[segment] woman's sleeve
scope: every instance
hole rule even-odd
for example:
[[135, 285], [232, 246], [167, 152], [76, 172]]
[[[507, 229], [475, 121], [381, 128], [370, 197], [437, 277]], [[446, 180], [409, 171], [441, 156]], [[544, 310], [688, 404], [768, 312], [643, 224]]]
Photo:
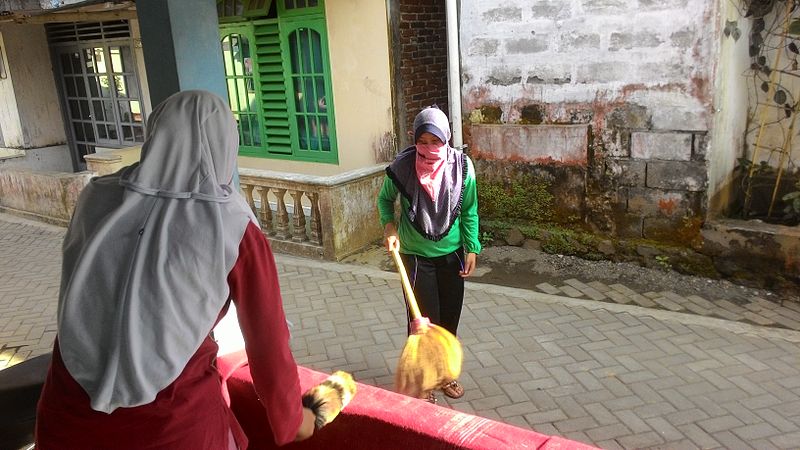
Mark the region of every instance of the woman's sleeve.
[[395, 221], [395, 209], [394, 204], [398, 194], [398, 191], [394, 183], [388, 176], [384, 176], [383, 184], [378, 196], [378, 200], [377, 202], [381, 225], [383, 228], [387, 223]]
[[476, 177], [474, 167], [470, 159], [467, 157], [468, 170], [464, 186], [464, 191], [462, 200], [461, 219], [461, 233], [465, 251], [468, 253], [480, 253], [482, 248], [478, 237], [479, 231], [477, 188]]
[[241, 241], [238, 260], [228, 277], [232, 298], [235, 304], [255, 389], [264, 407], [277, 444], [282, 445], [293, 441], [302, 422], [301, 390], [296, 365], [289, 346], [289, 333], [283, 307], [275, 261], [267, 240], [255, 224], [250, 222]]

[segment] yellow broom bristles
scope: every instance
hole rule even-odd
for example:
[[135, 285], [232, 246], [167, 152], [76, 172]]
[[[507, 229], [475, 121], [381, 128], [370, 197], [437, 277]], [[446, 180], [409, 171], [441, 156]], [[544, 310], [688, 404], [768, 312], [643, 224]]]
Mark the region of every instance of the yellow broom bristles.
[[436, 325], [429, 325], [409, 337], [399, 359], [395, 379], [396, 391], [402, 394], [418, 398], [428, 391], [438, 388], [445, 383], [458, 378], [461, 371], [463, 356], [461, 344], [455, 336], [445, 329]]

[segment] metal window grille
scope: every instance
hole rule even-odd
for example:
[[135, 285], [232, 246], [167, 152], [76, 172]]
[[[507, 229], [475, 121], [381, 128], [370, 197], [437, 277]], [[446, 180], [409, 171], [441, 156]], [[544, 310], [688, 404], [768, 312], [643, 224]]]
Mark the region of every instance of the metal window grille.
[[126, 38], [130, 38], [131, 34], [129, 24], [127, 20], [120, 20], [118, 21], [96, 22], [83, 22], [65, 23], [47, 24], [45, 28], [48, 40], [50, 44], [70, 43], [92, 41]]

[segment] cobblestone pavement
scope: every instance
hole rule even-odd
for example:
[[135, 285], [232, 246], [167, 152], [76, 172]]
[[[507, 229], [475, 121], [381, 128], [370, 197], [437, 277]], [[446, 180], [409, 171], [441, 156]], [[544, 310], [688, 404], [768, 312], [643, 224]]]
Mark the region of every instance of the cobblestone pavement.
[[[606, 285], [575, 279], [553, 287], [558, 295], [468, 282], [460, 337], [466, 349], [463, 382], [467, 392], [461, 400], [450, 400], [440, 396], [442, 405], [547, 433], [560, 435], [606, 448], [798, 448], [800, 437], [800, 335], [796, 322], [787, 322], [780, 327], [744, 318], [749, 311], [777, 324], [784, 319], [797, 322], [795, 305], [758, 304], [760, 309], [726, 307], [664, 292], [639, 294], [621, 285]], [[390, 389], [399, 352], [405, 341], [405, 318], [399, 282], [396, 275], [367, 267], [321, 262], [280, 255], [278, 261], [286, 311], [292, 324], [292, 346], [298, 363], [324, 371], [339, 369], [350, 371], [358, 380]], [[61, 229], [0, 214], [0, 368], [50, 350], [55, 331], [55, 310], [59, 274]], [[607, 301], [623, 296], [631, 301]]]
[[682, 296], [672, 291], [653, 291], [637, 292], [622, 284], [605, 284], [599, 281], [584, 282], [573, 278], [565, 280], [563, 284], [556, 286], [549, 283], [540, 283], [535, 287], [540, 291], [548, 294], [638, 306], [693, 314], [764, 326], [800, 330], [800, 303], [788, 301], [778, 303], [755, 296], [750, 298], [742, 305], [723, 299], [707, 299], [697, 295]]

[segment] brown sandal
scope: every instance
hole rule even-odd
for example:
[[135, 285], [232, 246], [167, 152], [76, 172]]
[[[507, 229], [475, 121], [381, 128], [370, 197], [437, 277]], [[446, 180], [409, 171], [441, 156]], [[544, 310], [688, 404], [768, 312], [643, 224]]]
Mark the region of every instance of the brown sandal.
[[464, 389], [457, 380], [453, 380], [447, 383], [446, 383], [440, 387], [444, 394], [449, 397], [455, 399], [461, 398], [464, 394]]
[[426, 395], [422, 397], [422, 399], [429, 403], [434, 404], [438, 404], [438, 400], [433, 390], [430, 390]]

